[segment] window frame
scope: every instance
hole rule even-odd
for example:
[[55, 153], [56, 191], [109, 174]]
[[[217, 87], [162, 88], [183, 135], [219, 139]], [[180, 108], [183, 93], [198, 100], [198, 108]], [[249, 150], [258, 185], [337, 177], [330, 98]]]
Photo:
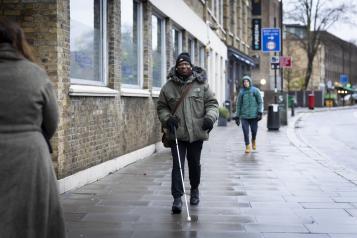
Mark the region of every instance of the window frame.
[[[143, 73], [144, 69], [143, 61], [143, 47], [144, 49], [143, 42], [144, 35], [143, 28], [143, 5], [141, 1], [136, 0], [132, 0], [133, 4], [136, 3], [138, 7], [137, 22], [138, 26], [137, 27], [137, 31], [136, 33], [138, 41], [137, 50], [137, 55], [138, 59], [137, 64], [138, 64], [137, 69], [137, 82], [138, 83], [134, 84], [121, 83], [122, 88], [135, 89], [143, 89], [144, 81]], [[122, 80], [122, 75], [122, 70], [120, 76]], [[122, 60], [120, 66], [121, 68], [122, 66]], [[134, 11], [133, 14], [134, 16]], [[121, 38], [120, 41], [122, 40]]]
[[206, 56], [205, 52], [206, 50], [206, 46], [202, 44], [199, 43], [199, 66], [203, 68], [205, 68], [205, 62]]
[[[175, 53], [174, 51], [175, 47], [172, 47], [173, 51], [172, 53], [173, 53], [173, 59], [175, 63], [176, 59], [181, 52], [182, 54], [183, 48], [183, 35], [182, 31], [179, 27], [175, 26], [173, 26], [171, 30], [172, 30], [172, 33], [175, 29], [178, 33], [178, 48], [177, 55], [174, 54]], [[172, 35], [173, 45], [175, 45], [175, 38], [174, 34]]]
[[[151, 75], [152, 77], [152, 90], [155, 91], [159, 91], [166, 81], [166, 21], [165, 17], [155, 11], [153, 11], [152, 14], [152, 16], [154, 16], [161, 20], [161, 44], [161, 60], [162, 64], [161, 65], [161, 87], [159, 87], [153, 86], [153, 70]], [[153, 65], [150, 66], [153, 67]]]
[[[82, 85], [97, 86], [106, 86], [108, 83], [108, 53], [107, 26], [107, 0], [100, 0], [100, 54], [100, 58], [99, 75], [100, 79], [95, 81], [91, 80], [82, 79], [76, 78], [70, 76], [70, 71], [69, 74], [70, 84]], [[71, 10], [70, 12], [70, 20], [71, 18]], [[70, 63], [71, 65], [71, 61], [70, 59]]]
[[191, 58], [191, 62], [194, 66], [196, 64], [195, 59], [196, 48], [194, 47], [196, 47], [195, 38], [193, 36], [189, 36], [188, 41], [188, 49], [190, 49], [188, 53], [189, 53]]

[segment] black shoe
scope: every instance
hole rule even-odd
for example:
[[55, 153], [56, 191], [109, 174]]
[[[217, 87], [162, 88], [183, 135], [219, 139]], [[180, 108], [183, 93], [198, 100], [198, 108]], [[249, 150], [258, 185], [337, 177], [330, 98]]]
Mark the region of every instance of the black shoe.
[[199, 199], [199, 192], [198, 188], [194, 189], [191, 189], [190, 204], [193, 205], [198, 205], [200, 200]]
[[174, 201], [172, 206], [172, 210], [173, 214], [180, 214], [182, 209], [182, 202], [181, 197], [177, 197], [179, 198], [174, 198]]

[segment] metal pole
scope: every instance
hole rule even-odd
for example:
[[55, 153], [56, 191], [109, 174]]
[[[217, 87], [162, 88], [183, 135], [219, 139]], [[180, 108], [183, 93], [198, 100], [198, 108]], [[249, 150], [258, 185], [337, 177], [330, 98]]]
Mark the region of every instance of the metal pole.
[[274, 89], [274, 101], [276, 105], [277, 103], [277, 67], [276, 65], [272, 66], [274, 67], [274, 86], [275, 84]]
[[[281, 47], [280, 56], [283, 56], [283, 0], [281, 0], [280, 3], [280, 17], [279, 15], [280, 19], [279, 19], [280, 21], [281, 38]], [[281, 66], [280, 71], [281, 87], [281, 92], [283, 92], [283, 86], [284, 80], [283, 73], [283, 69]]]
[[[272, 66], [274, 67], [274, 103], [277, 104], [277, 71], [276, 73], [277, 69], [277, 65]], [[274, 17], [274, 29], [276, 26], [276, 17]], [[276, 52], [274, 52], [274, 56], [276, 56]]]

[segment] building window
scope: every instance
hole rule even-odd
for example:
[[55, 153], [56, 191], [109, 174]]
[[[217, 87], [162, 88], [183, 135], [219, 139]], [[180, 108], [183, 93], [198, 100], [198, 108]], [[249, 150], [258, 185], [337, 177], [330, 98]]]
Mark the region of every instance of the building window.
[[220, 12], [219, 0], [215, 0], [215, 11], [214, 15], [216, 18], [218, 24], [219, 21], [219, 10]]
[[152, 69], [153, 87], [158, 88], [159, 88], [164, 84], [165, 80], [165, 20], [162, 18], [155, 15], [152, 15]]
[[173, 59], [175, 63], [176, 59], [178, 56], [182, 51], [182, 32], [178, 30], [175, 28], [172, 29], [173, 45]]
[[205, 46], [201, 45], [199, 49], [199, 65], [200, 67], [205, 68]]
[[209, 8], [211, 11], [213, 16], [214, 14], [214, 8], [215, 0], [209, 0], [208, 6], [209, 4]]
[[193, 38], [189, 38], [188, 43], [188, 53], [190, 54], [191, 58], [192, 65], [193, 64], [195, 64], [195, 42]]
[[137, 88], [142, 87], [143, 69], [143, 55], [142, 50], [143, 46], [142, 39], [143, 34], [142, 33], [142, 4], [139, 2], [126, 0], [128, 1], [121, 1], [121, 62], [122, 60], [121, 67], [122, 82], [124, 87], [135, 87]]
[[220, 10], [219, 21], [222, 26], [223, 24], [223, 2], [224, 1], [220, 0]]
[[230, 17], [229, 15], [230, 21], [230, 30], [234, 35], [235, 33], [235, 28], [234, 30], [235, 23], [235, 21], [234, 23], [236, 17], [234, 13], [235, 13], [235, 8], [234, 10], [235, 2], [237, 1], [233, 0], [230, 0]]
[[106, 31], [106, 0], [77, 0], [75, 1], [70, 1], [70, 70], [70, 75], [71, 83], [77, 84], [98, 85], [105, 85], [106, 83], [107, 48]]

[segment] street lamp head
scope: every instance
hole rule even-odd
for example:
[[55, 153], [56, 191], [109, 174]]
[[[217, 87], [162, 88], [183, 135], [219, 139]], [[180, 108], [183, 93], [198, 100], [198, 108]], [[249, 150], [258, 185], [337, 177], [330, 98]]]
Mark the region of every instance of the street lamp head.
[[265, 80], [264, 78], [260, 80], [260, 83], [263, 87], [266, 83], [266, 78]]

